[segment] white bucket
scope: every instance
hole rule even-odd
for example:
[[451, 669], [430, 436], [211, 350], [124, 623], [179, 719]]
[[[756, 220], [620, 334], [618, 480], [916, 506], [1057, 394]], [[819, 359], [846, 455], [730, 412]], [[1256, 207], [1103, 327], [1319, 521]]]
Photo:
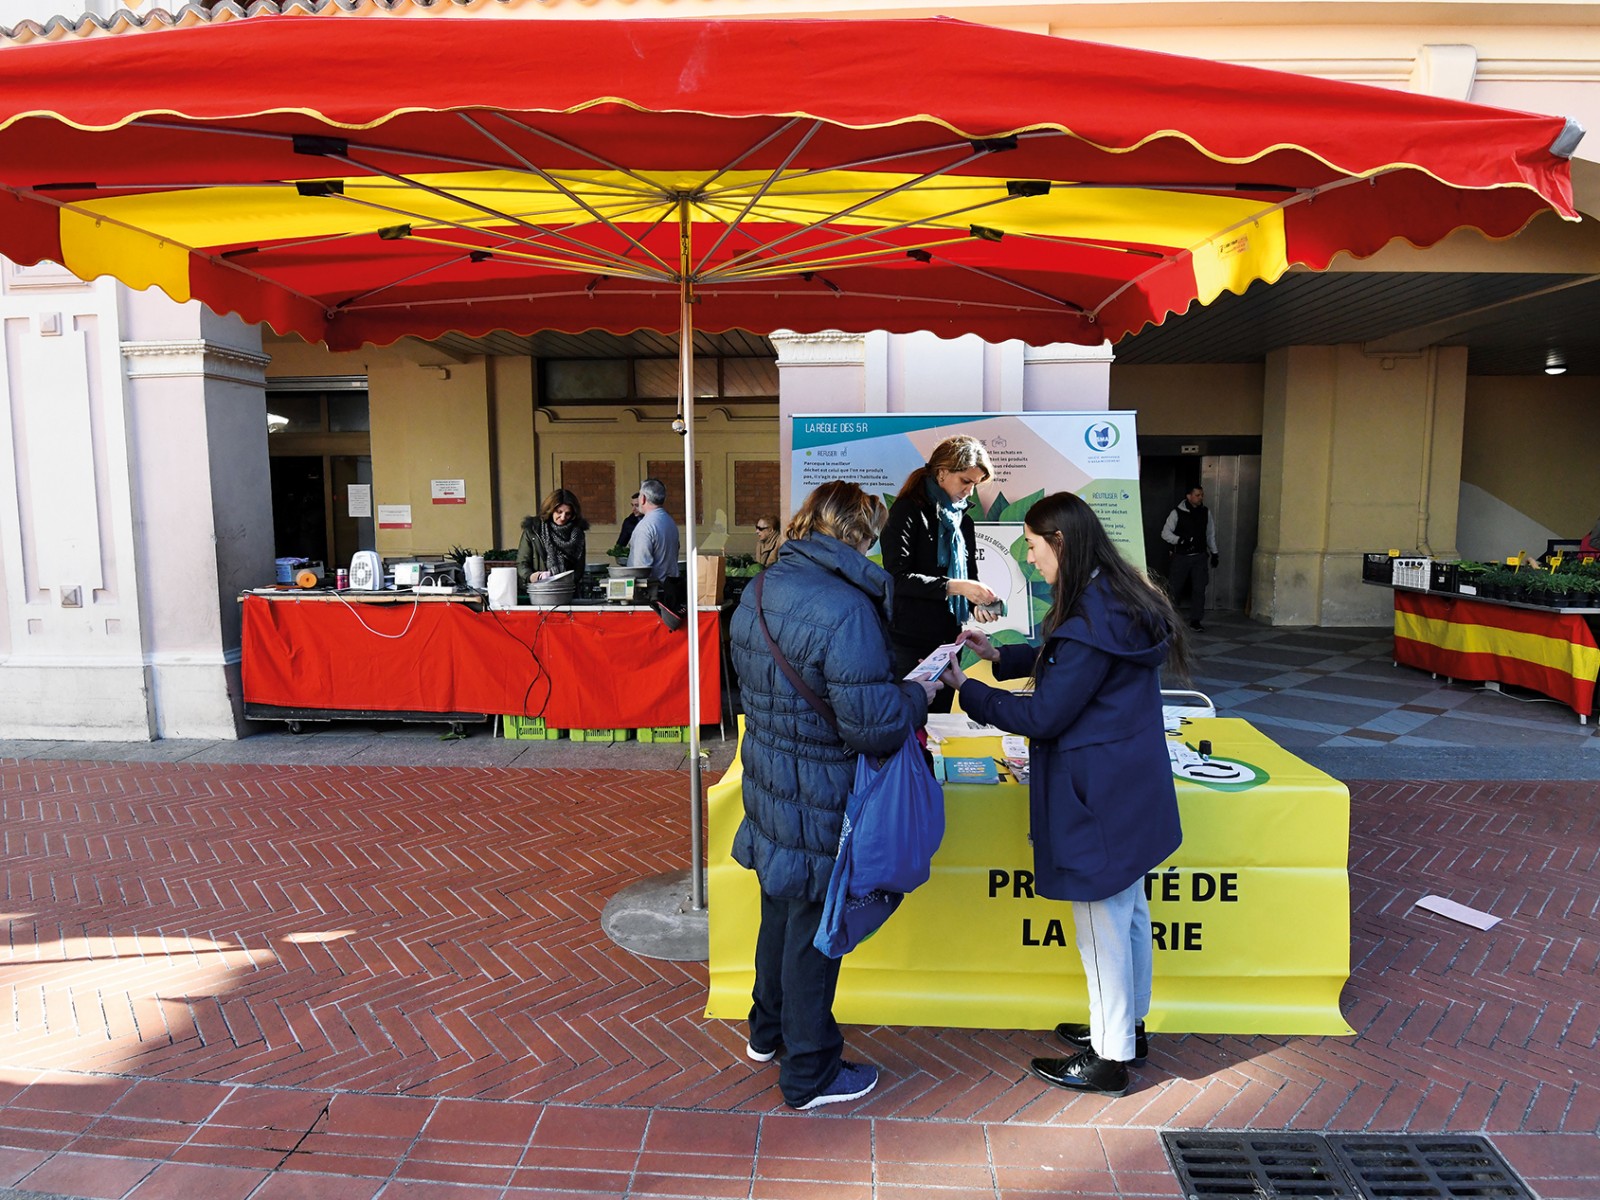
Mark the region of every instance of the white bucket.
[[479, 555], [465, 557], [463, 564], [464, 575], [467, 586], [476, 590], [484, 590], [486, 585], [486, 570], [484, 557]]
[[490, 609], [501, 609], [517, 607], [517, 571], [515, 567], [497, 567], [488, 573], [487, 586], [488, 602]]

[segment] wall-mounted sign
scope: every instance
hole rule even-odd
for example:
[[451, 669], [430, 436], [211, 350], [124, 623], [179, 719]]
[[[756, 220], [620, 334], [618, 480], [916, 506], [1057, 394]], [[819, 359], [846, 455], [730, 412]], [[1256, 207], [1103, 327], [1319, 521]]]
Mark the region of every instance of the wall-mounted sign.
[[383, 529], [408, 529], [412, 527], [412, 508], [410, 504], [400, 505], [385, 505], [381, 504], [377, 506], [378, 518], [378, 528]]
[[435, 479], [430, 481], [431, 491], [431, 502], [436, 505], [445, 504], [466, 504], [466, 491], [464, 479]]
[[348, 484], [346, 490], [347, 494], [348, 516], [352, 518], [370, 518], [372, 514], [372, 507], [371, 484]]

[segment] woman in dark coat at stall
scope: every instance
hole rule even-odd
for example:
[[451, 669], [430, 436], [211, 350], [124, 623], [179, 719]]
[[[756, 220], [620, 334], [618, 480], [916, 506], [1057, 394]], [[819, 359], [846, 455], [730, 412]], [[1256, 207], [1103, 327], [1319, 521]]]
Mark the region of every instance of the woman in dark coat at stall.
[[[897, 671], [902, 677], [939, 645], [955, 641], [976, 604], [993, 603], [995, 594], [977, 580], [976, 533], [968, 508], [976, 487], [994, 474], [984, 447], [976, 439], [963, 435], [947, 439], [936, 446], [926, 465], [911, 472], [891, 508], [881, 541], [882, 563], [895, 582], [891, 630]], [[953, 694], [942, 691], [932, 705], [933, 711], [950, 711]], [[980, 622], [994, 619], [979, 613]]]
[[1032, 676], [1032, 695], [1016, 694], [970, 679], [954, 663], [943, 678], [959, 691], [963, 711], [976, 719], [1030, 737], [1030, 823], [1037, 894], [1050, 899], [1070, 901], [1088, 989], [1089, 1023], [1060, 1023], [1055, 1034], [1076, 1053], [1066, 1058], [1035, 1058], [1029, 1071], [1055, 1087], [1119, 1096], [1128, 1089], [1128, 1065], [1144, 1062], [1152, 982], [1152, 942], [1144, 875], [1170, 857], [1182, 840], [1176, 796], [1166, 749], [1159, 671], [1168, 659], [1186, 677], [1187, 654], [1181, 625], [1166, 594], [1123, 558], [1086, 502], [1064, 491], [1039, 500], [1025, 515], [1028, 559], [1053, 586], [1053, 604], [1044, 622], [1042, 646], [994, 646], [982, 631], [968, 630], [962, 640], [994, 665], [997, 680]]
[[843, 1038], [831, 1011], [840, 964], [813, 946], [837, 852], [847, 796], [853, 785], [858, 754], [888, 755], [925, 721], [928, 699], [939, 685], [903, 682], [893, 665], [887, 630], [892, 583], [888, 575], [864, 555], [877, 539], [885, 516], [883, 502], [852, 483], [833, 480], [812, 492], [789, 525], [775, 564], [762, 572], [760, 605], [773, 641], [801, 678], [836, 713], [837, 729], [816, 712], [784, 677], [760, 628], [755, 585], [745, 589], [731, 622], [730, 641], [745, 713], [742, 759], [744, 817], [734, 836], [733, 858], [757, 874], [762, 896], [747, 1057], [763, 1063], [782, 1053], [778, 1084], [788, 1105], [801, 1109], [860, 1098], [876, 1086], [877, 1068], [842, 1060]]
[[558, 487], [547, 496], [537, 517], [526, 515], [521, 524], [522, 534], [518, 549], [517, 562], [519, 583], [525, 589], [531, 580], [571, 570], [580, 578], [586, 568], [586, 533], [590, 523], [582, 516], [580, 503], [574, 492]]

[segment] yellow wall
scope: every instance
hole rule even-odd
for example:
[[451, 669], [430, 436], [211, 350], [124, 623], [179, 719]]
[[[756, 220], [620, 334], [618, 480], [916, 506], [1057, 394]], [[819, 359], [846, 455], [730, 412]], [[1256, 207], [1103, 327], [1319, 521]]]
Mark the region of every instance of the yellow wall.
[[[439, 555], [458, 545], [482, 551], [492, 542], [489, 402], [486, 390], [487, 367], [482, 359], [447, 367], [449, 379], [414, 365], [385, 366], [369, 372], [374, 506], [411, 505], [412, 529], [378, 529], [375, 547], [384, 555]], [[466, 504], [433, 504], [431, 494], [431, 480], [464, 479]]]
[[1185, 365], [1114, 366], [1110, 374], [1110, 409], [1136, 411], [1138, 433], [1142, 436], [1204, 434], [1208, 436], [1261, 435], [1264, 368], [1262, 364]]
[[1466, 394], [1466, 428], [1461, 471], [1462, 481], [1477, 486], [1534, 521], [1565, 536], [1576, 537], [1589, 530], [1600, 507], [1600, 381], [1584, 377], [1563, 376], [1558, 378], [1480, 377], [1469, 379]]
[[1466, 380], [1466, 350], [1442, 347], [1411, 358], [1378, 359], [1364, 355], [1358, 345], [1285, 348], [1268, 354], [1264, 413], [1261, 515], [1252, 586], [1253, 614], [1274, 624], [1342, 625], [1380, 623], [1390, 597], [1360, 584], [1361, 553], [1376, 549], [1420, 550], [1444, 558], [1455, 557]]
[[533, 362], [530, 358], [497, 357], [490, 359], [489, 383], [495, 424], [495, 468], [498, 481], [497, 496], [499, 500], [493, 535], [482, 548], [509, 548], [517, 545], [520, 537], [520, 521], [523, 516], [537, 511], [540, 495], [536, 464], [534, 418], [536, 403]]

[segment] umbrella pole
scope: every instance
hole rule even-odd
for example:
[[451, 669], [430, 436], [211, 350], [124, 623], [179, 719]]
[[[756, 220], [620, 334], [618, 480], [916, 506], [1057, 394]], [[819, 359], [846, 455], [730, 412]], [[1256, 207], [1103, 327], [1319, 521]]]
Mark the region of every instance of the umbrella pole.
[[698, 575], [695, 527], [696, 499], [695, 474], [694, 371], [689, 200], [679, 197], [680, 264], [680, 390], [684, 445], [684, 480], [686, 540], [688, 647], [690, 811], [690, 905], [696, 911], [706, 908], [702, 815], [703, 807], [700, 741], [701, 704], [700, 631], [698, 607]]
[[709, 921], [703, 853], [703, 808], [700, 745], [700, 641], [695, 526], [693, 325], [688, 201], [680, 199], [680, 402], [679, 431], [684, 438], [688, 651], [691, 864], [688, 872], [674, 871], [640, 881], [613, 896], [602, 909], [601, 927], [614, 943], [631, 952], [648, 957], [680, 961], [707, 961], [709, 957]]

